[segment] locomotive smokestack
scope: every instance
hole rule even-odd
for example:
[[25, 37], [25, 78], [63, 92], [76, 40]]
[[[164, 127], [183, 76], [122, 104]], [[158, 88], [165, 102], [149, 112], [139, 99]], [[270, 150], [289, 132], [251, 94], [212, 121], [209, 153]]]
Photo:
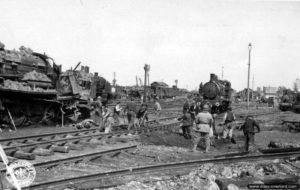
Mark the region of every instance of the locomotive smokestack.
[[81, 66], [81, 71], [85, 71], [85, 67], [83, 66]]
[[210, 81], [213, 81], [218, 80], [217, 76], [213, 73], [211, 73], [210, 76]]
[[94, 76], [98, 76], [98, 72], [96, 72], [95, 71]]

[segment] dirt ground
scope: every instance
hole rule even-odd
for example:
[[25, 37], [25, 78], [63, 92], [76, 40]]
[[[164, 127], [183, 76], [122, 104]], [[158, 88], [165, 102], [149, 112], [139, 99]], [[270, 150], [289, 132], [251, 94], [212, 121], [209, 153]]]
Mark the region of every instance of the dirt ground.
[[[36, 182], [54, 179], [60, 177], [68, 177], [102, 171], [109, 171], [118, 168], [130, 167], [151, 164], [172, 162], [197, 159], [206, 158], [212, 158], [217, 155], [243, 151], [244, 141], [244, 137], [242, 132], [236, 129], [234, 131], [234, 135], [236, 140], [236, 144], [231, 143], [230, 140], [215, 139], [213, 145], [208, 153], [203, 153], [203, 143], [199, 144], [198, 152], [191, 152], [190, 150], [193, 145], [192, 139], [185, 139], [181, 134], [180, 127], [176, 127], [167, 131], [157, 131], [141, 135], [133, 141], [121, 144], [119, 143], [106, 144], [95, 148], [86, 148], [79, 153], [89, 153], [98, 150], [106, 150], [110, 148], [114, 148], [128, 145], [137, 144], [138, 148], [133, 155], [129, 155], [123, 154], [113, 160], [110, 158], [96, 160], [94, 163], [85, 163], [65, 165], [45, 170], [38, 170]], [[300, 133], [290, 132], [282, 124], [283, 119], [295, 120], [300, 119], [300, 114], [296, 114], [289, 112], [278, 112], [266, 115], [256, 116], [255, 117], [261, 127], [261, 132], [255, 135], [255, 142], [257, 148], [266, 149], [271, 141], [287, 143], [299, 144]], [[45, 133], [64, 131], [69, 131], [75, 129], [72, 127], [48, 127], [33, 127], [21, 128], [16, 132], [9, 132], [5, 130], [0, 134], [0, 138], [7, 138], [19, 136], [34, 135]], [[252, 106], [248, 111], [245, 106], [233, 106], [235, 114], [240, 115], [263, 113], [277, 111], [273, 108]], [[56, 159], [78, 154], [78, 151], [71, 151], [68, 155], [59, 154], [47, 158], [39, 157], [35, 162], [48, 159]], [[181, 107], [165, 110], [161, 117], [173, 115], [180, 115]], [[223, 115], [217, 116], [216, 125], [217, 133], [221, 135], [223, 128], [218, 125], [222, 120]], [[235, 127], [239, 127], [244, 120], [244, 117], [239, 117]], [[170, 187], [162, 184], [166, 182], [161, 182], [160, 187]], [[130, 189], [128, 185], [119, 189]], [[141, 184], [135, 186], [141, 187], [144, 185]], [[154, 118], [150, 115], [150, 119]], [[146, 184], [144, 189], [152, 189], [146, 188]], [[110, 160], [109, 164], [106, 163]], [[117, 161], [119, 159], [122, 161]]]

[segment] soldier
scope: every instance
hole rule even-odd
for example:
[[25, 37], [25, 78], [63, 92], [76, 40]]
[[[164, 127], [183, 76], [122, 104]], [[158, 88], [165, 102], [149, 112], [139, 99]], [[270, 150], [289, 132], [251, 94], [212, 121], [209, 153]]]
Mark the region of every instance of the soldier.
[[193, 100], [191, 105], [189, 109], [189, 113], [190, 113], [193, 120], [195, 120], [196, 112], [197, 107], [195, 101]]
[[198, 114], [195, 119], [196, 126], [192, 129], [194, 130], [193, 134], [194, 140], [194, 144], [193, 151], [195, 152], [197, 148], [197, 146], [200, 140], [203, 138], [205, 139], [205, 152], [206, 154], [209, 150], [210, 146], [210, 139], [209, 135], [213, 122], [213, 118], [211, 114], [209, 113], [210, 109], [208, 105], [206, 103], [203, 107], [203, 111]]
[[137, 118], [139, 121], [139, 126], [144, 125], [145, 125], [145, 120], [148, 121], [148, 116], [147, 112], [148, 106], [146, 103], [143, 103], [140, 108], [137, 114]]
[[107, 105], [105, 105], [103, 111], [103, 118], [105, 129], [105, 133], [110, 133], [111, 131], [111, 129], [114, 123], [113, 113], [109, 109]]
[[86, 119], [82, 121], [76, 124], [75, 123], [75, 127], [78, 129], [82, 129], [84, 128], [88, 129], [92, 127], [93, 126], [99, 126], [91, 119]]
[[186, 110], [184, 109], [189, 110], [190, 106], [187, 98], [185, 102], [183, 105], [183, 110]]
[[255, 132], [254, 127], [256, 127], [258, 131], [257, 130], [258, 134], [260, 132], [260, 128], [259, 126], [253, 118], [253, 116], [247, 116], [247, 117], [244, 124], [240, 127], [240, 130], [243, 130], [245, 138], [245, 151], [252, 151], [254, 148], [254, 138]]
[[136, 127], [136, 111], [137, 107], [135, 103], [134, 104], [133, 99], [131, 99], [131, 101], [127, 103], [125, 110], [127, 111], [128, 126], [128, 130], [129, 130], [133, 127], [132, 126]]
[[195, 116], [199, 114], [197, 113], [200, 113], [202, 109], [201, 106], [201, 102], [199, 101], [196, 103]]
[[102, 107], [101, 96], [100, 98], [98, 97], [96, 101], [91, 102], [91, 118], [97, 125], [101, 127], [102, 123]]
[[176, 120], [182, 121], [182, 126], [183, 136], [187, 139], [191, 139], [191, 128], [193, 124], [193, 120], [191, 115], [185, 108], [183, 111], [183, 115]]
[[230, 138], [231, 142], [234, 144], [236, 144], [236, 142], [234, 138], [233, 139], [234, 122], [236, 119], [235, 115], [232, 111], [232, 108], [230, 107], [228, 107], [228, 109], [224, 116], [223, 121], [223, 139]]
[[159, 123], [159, 119], [161, 110], [161, 106], [157, 99], [155, 99], [155, 104], [154, 108], [155, 112], [155, 119], [156, 123]]
[[117, 124], [118, 126], [120, 123], [120, 114], [122, 110], [122, 108], [120, 106], [120, 102], [117, 102], [116, 106], [114, 108], [114, 117]]

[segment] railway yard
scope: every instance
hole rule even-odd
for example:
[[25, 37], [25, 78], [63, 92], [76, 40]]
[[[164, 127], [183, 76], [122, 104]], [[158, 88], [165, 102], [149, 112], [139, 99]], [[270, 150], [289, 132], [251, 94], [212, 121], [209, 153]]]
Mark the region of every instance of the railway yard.
[[[56, 126], [32, 126], [21, 128], [14, 132], [2, 130], [0, 142], [5, 152], [11, 161], [18, 159], [28, 160], [35, 167], [36, 175], [34, 182], [29, 186], [21, 189], [109, 189], [113, 190], [130, 189], [210, 189], [213, 184], [211, 180], [216, 182], [220, 189], [236, 188], [241, 189], [259, 189], [264, 185], [271, 185], [275, 189], [296, 189], [299, 183], [300, 167], [300, 146], [299, 142], [300, 134], [292, 130], [289, 130], [289, 126], [283, 124], [285, 120], [299, 120], [300, 115], [290, 112], [282, 112], [275, 108], [253, 103], [248, 111], [243, 103], [232, 105], [233, 111], [237, 116], [236, 127], [240, 126], [247, 115], [252, 114], [261, 127], [261, 132], [255, 135], [256, 152], [243, 152], [244, 141], [242, 131], [235, 129], [236, 144], [232, 144], [230, 140], [216, 139], [211, 149], [208, 153], [190, 151], [192, 147], [192, 141], [183, 137], [180, 128], [180, 122], [176, 119], [182, 112], [183, 99], [166, 101], [161, 99], [162, 111], [159, 124], [154, 122], [154, 117], [152, 113], [146, 127], [136, 128], [128, 131], [126, 127], [127, 120], [121, 116], [122, 124], [114, 127], [111, 133], [102, 133], [98, 127], [93, 127], [86, 129], [77, 129], [74, 125]], [[222, 127], [217, 125], [221, 122], [223, 114], [216, 116], [216, 127], [217, 133], [222, 133]], [[7, 188], [12, 187], [6, 180], [3, 186]], [[3, 164], [1, 170], [3, 175], [6, 169]]]
[[300, 82], [298, 70], [299, 50], [299, 1], [253, 1], [184, 1], [180, 0], [148, 1], [125, 0], [119, 1], [94, 0], [64, 1], [42, 1], [30, 0], [16, 1], [0, 1], [1, 13], [0, 24], [0, 190], [224, 190], [300, 190]]

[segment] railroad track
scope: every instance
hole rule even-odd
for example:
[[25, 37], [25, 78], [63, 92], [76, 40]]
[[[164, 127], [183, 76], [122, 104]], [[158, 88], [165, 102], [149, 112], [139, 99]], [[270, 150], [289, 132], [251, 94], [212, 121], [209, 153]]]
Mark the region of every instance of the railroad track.
[[[242, 114], [238, 114], [236, 113], [237, 120], [238, 119], [244, 119], [249, 115], [254, 116], [252, 117], [256, 117], [268, 115], [278, 114], [281, 112], [276, 110], [274, 111], [268, 112], [256, 113], [258, 112], [253, 112]], [[222, 113], [221, 115], [219, 115], [215, 118], [219, 119], [222, 119], [224, 116]]]
[[[116, 186], [121, 185], [127, 182], [124, 178], [128, 178], [128, 176], [138, 175], [141, 176], [144, 174], [148, 175], [153, 173], [158, 174], [164, 173], [169, 171], [172, 176], [177, 172], [178, 172], [188, 169], [191, 169], [205, 163], [235, 163], [241, 161], [254, 161], [271, 159], [280, 158], [286, 158], [292, 156], [300, 156], [300, 151], [285, 152], [281, 152], [269, 153], [257, 155], [246, 154], [242, 155], [231, 155], [228, 158], [228, 154], [217, 158], [193, 160], [181, 162], [176, 162], [161, 164], [151, 165], [138, 167], [134, 167], [118, 170], [107, 172], [101, 172], [75, 177], [61, 179], [49, 181], [33, 184], [29, 187], [23, 189], [62, 189], [70, 184], [72, 184], [81, 188], [88, 188], [90, 183], [92, 183], [94, 187], [101, 189]], [[183, 175], [182, 171], [180, 175]]]
[[[71, 131], [61, 132], [55, 133], [51, 133], [36, 135], [22, 137], [18, 137], [6, 139], [1, 139], [0, 142], [2, 145], [5, 152], [8, 156], [21, 159], [34, 160], [36, 155], [46, 156], [53, 152], [58, 152], [67, 153], [71, 150], [81, 150], [87, 145], [97, 145], [110, 140], [114, 138], [127, 138], [133, 134], [139, 134], [146, 133], [154, 131], [163, 130], [177, 126], [180, 122], [173, 122], [168, 124], [160, 124], [155, 126], [136, 129], [128, 131], [129, 130], [118, 131], [111, 133], [106, 133], [100, 132], [99, 128]], [[165, 120], [174, 119], [172, 118], [165, 118]]]
[[[110, 155], [117, 154], [123, 152], [129, 152], [135, 150], [137, 147], [137, 145], [130, 145], [132, 146], [127, 146], [119, 148], [112, 149], [101, 151], [91, 152], [93, 153], [82, 154], [74, 156], [64, 158], [60, 158], [52, 160], [45, 161], [33, 163], [35, 164], [32, 165], [36, 168], [49, 168], [54, 167], [60, 165], [73, 163], [86, 162], [96, 159], [105, 155]], [[6, 172], [6, 169], [4, 168], [0, 170], [2, 172]]]
[[269, 115], [278, 114], [281, 112], [277, 110], [274, 111], [262, 113], [256, 113], [242, 114], [237, 116], [240, 118], [244, 118], [248, 115], [250, 115], [254, 117], [262, 116]]

